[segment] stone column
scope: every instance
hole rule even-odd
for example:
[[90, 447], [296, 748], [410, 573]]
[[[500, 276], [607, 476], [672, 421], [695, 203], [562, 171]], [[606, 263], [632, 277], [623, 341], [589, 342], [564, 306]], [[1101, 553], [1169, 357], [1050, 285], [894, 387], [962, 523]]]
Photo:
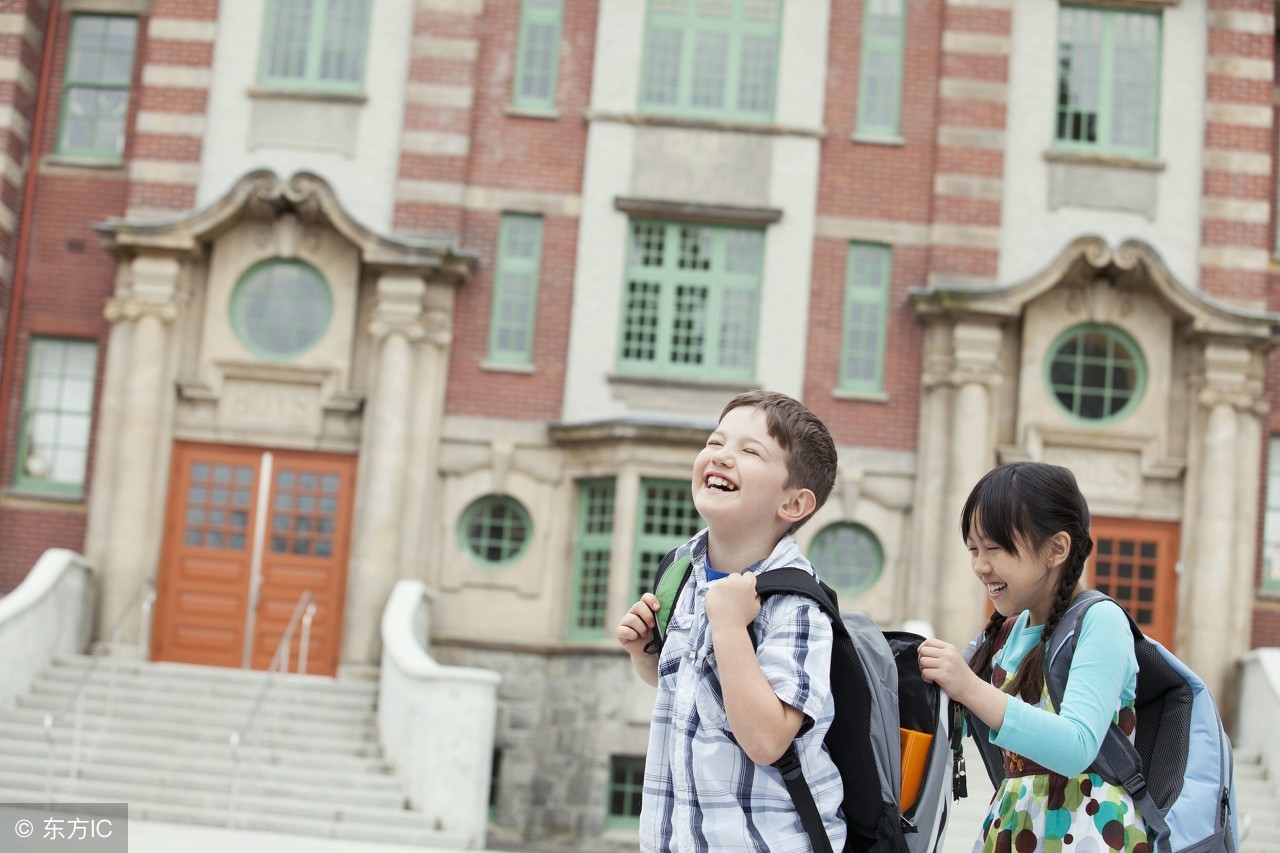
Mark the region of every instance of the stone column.
[[[109, 380], [124, 383], [116, 389], [119, 408], [114, 446], [99, 447], [99, 453], [114, 451], [114, 475], [105, 484], [110, 500], [96, 505], [109, 507], [109, 523], [101, 542], [103, 591], [100, 607], [99, 631], [108, 631], [144, 577], [156, 577], [156, 562], [163, 526], [154, 516], [163, 512], [163, 495], [156, 495], [157, 460], [165, 456], [157, 445], [163, 432], [160, 420], [167, 410], [163, 396], [171, 386], [170, 331], [179, 309], [175, 302], [179, 265], [176, 259], [144, 256], [132, 260], [132, 293], [108, 304], [107, 315], [114, 323], [129, 323], [127, 361], [108, 365]], [[112, 334], [113, 341], [126, 334]]]
[[418, 276], [385, 273], [378, 281], [375, 307], [368, 332], [378, 343], [370, 405], [366, 412], [362, 445], [360, 487], [356, 502], [351, 555], [348, 571], [343, 658], [346, 663], [376, 664], [380, 653], [379, 627], [383, 609], [395, 581], [404, 575], [400, 564], [403, 509], [407, 481], [406, 468], [414, 390], [414, 350], [425, 334], [421, 321], [425, 282]]
[[939, 638], [961, 645], [973, 637], [981, 627], [983, 593], [972, 572], [969, 557], [960, 538], [960, 516], [964, 503], [976, 483], [994, 464], [992, 388], [1000, 383], [1001, 329], [994, 325], [961, 322], [953, 330], [953, 363], [949, 380], [952, 387], [951, 427], [947, 459], [947, 490], [939, 534], [939, 568], [934, 626]]

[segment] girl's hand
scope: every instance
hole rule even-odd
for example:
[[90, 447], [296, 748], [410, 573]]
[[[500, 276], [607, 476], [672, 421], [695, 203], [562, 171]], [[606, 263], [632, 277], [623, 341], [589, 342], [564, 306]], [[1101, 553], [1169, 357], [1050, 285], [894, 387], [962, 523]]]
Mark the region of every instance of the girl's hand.
[[960, 652], [955, 646], [937, 639], [928, 639], [918, 647], [918, 659], [922, 677], [927, 682], [936, 684], [955, 701], [965, 704], [962, 696], [975, 682], [982, 683], [965, 662]]
[[731, 574], [717, 580], [711, 584], [706, 596], [705, 607], [708, 620], [714, 633], [717, 625], [727, 628], [744, 628], [752, 622], [761, 609], [761, 602], [755, 591], [756, 579], [754, 574]]

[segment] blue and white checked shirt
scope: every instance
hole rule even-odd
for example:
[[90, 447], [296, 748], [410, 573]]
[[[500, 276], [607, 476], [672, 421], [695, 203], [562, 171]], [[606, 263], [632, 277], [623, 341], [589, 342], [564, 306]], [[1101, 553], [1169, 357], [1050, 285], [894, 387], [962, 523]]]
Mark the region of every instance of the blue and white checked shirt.
[[[677, 557], [692, 556], [692, 573], [671, 615], [659, 663], [659, 682], [647, 754], [640, 829], [640, 849], [648, 853], [743, 850], [764, 853], [808, 853], [812, 848], [778, 770], [755, 764], [736, 743], [729, 729], [706, 612], [706, 530], [682, 545]], [[823, 742], [835, 711], [829, 683], [833, 636], [831, 623], [816, 604], [801, 596], [777, 595], [766, 598], [754, 623], [758, 663], [780, 700], [802, 711], [806, 718], [796, 743], [805, 775], [835, 850], [843, 849], [846, 829], [840, 809], [844, 786]], [[813, 570], [792, 537], [786, 536], [767, 559], [749, 569], [753, 574], [790, 566]]]

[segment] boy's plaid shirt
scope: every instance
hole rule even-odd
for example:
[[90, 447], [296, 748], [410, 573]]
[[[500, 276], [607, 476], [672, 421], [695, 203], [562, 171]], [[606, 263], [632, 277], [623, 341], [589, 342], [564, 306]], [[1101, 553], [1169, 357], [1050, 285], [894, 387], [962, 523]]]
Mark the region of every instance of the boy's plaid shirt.
[[[693, 559], [690, 578], [673, 610], [659, 664], [659, 683], [647, 753], [639, 843], [645, 853], [744, 850], [780, 853], [812, 849], [779, 773], [772, 767], [756, 765], [736, 743], [729, 729], [704, 603], [708, 585], [706, 577], [706, 530], [683, 545], [676, 559], [687, 554]], [[835, 712], [829, 682], [833, 635], [831, 624], [816, 604], [800, 596], [780, 595], [768, 597], [754, 623], [758, 663], [779, 699], [802, 711], [806, 718], [797, 745], [805, 775], [836, 851], [844, 848], [845, 824], [838, 810], [844, 793], [841, 779], [822, 742]], [[748, 570], [757, 573], [788, 566], [813, 570], [788, 535], [767, 559]]]

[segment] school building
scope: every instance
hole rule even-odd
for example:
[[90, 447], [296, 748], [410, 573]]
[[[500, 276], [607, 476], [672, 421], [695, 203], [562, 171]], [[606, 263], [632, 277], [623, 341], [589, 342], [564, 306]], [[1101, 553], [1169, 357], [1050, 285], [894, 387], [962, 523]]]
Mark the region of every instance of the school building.
[[958, 535], [958, 511], [972, 484], [995, 463], [1035, 458], [1072, 467], [1095, 513], [1089, 580], [1126, 604], [1150, 634], [1168, 643], [1232, 705], [1240, 655], [1280, 643], [1280, 268], [1277, 252], [1276, 4], [1262, 0], [7, 0], [0, 20], [0, 593], [18, 586], [47, 547], [80, 551], [93, 567], [100, 635], [148, 578], [157, 587], [148, 645], [151, 659], [229, 668], [265, 668], [301, 593], [316, 597], [308, 665], [322, 674], [377, 671], [383, 610], [397, 580], [422, 580], [431, 591], [431, 652], [443, 662], [499, 671], [490, 840], [599, 846], [633, 831], [652, 693], [634, 677], [612, 631], [665, 552], [700, 528], [687, 482], [693, 458], [729, 396], [756, 387], [797, 395], [831, 427], [841, 458], [835, 493], [797, 538], [843, 602], [888, 626], [923, 618], [948, 640], [967, 641], [985, 619], [986, 597]]

